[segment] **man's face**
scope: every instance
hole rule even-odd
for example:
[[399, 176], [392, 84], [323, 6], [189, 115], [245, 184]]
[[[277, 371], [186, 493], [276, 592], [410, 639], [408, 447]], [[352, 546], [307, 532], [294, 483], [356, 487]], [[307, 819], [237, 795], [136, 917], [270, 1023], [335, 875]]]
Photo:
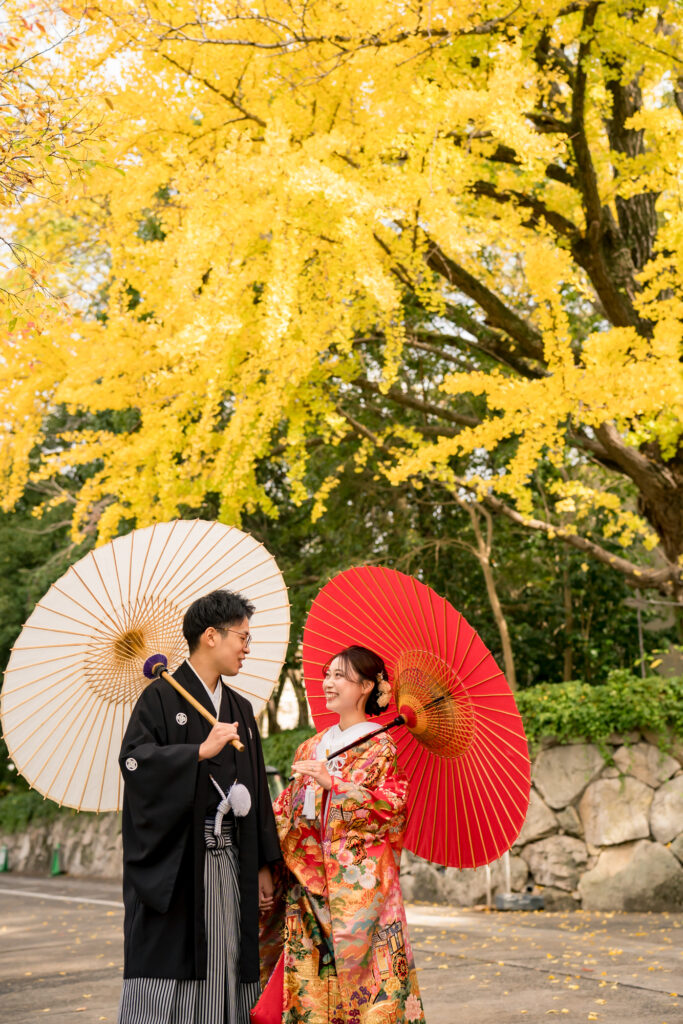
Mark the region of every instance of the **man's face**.
[[230, 676], [237, 675], [248, 652], [249, 620], [245, 617], [241, 622], [232, 624], [220, 630], [212, 629], [206, 631], [207, 642], [210, 644], [215, 668], [221, 675]]

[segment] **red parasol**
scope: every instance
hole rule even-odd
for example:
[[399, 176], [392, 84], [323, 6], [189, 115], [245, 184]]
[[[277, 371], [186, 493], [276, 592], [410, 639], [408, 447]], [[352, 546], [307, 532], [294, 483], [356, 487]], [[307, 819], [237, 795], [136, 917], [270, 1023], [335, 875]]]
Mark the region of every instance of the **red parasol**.
[[491, 863], [510, 847], [520, 832], [529, 803], [530, 763], [522, 722], [506, 679], [477, 633], [451, 604], [413, 577], [382, 567], [351, 568], [330, 580], [314, 600], [304, 629], [303, 666], [307, 691], [316, 728], [322, 730], [334, 724], [337, 716], [327, 710], [322, 688], [324, 666], [337, 652], [355, 643], [370, 648], [385, 660], [393, 696], [386, 711], [376, 719], [378, 726], [388, 724], [400, 711], [411, 724], [395, 728], [399, 763], [412, 781], [405, 847], [432, 862], [463, 868]]

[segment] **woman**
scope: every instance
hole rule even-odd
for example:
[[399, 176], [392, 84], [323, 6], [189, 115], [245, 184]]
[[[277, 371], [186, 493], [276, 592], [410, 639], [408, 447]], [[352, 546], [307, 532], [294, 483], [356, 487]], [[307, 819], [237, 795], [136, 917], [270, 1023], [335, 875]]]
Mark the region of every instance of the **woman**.
[[274, 807], [286, 869], [285, 896], [283, 1024], [305, 1021], [310, 1024], [413, 1024], [424, 1020], [399, 881], [399, 865], [405, 821], [407, 781], [397, 764], [395, 744], [386, 732], [327, 762], [328, 755], [376, 730], [378, 725], [367, 720], [388, 704], [390, 689], [383, 660], [365, 647], [352, 646], [336, 655], [325, 669], [324, 690], [327, 708], [340, 716], [338, 724], [304, 742], [297, 751], [293, 768], [295, 780], [279, 797]]

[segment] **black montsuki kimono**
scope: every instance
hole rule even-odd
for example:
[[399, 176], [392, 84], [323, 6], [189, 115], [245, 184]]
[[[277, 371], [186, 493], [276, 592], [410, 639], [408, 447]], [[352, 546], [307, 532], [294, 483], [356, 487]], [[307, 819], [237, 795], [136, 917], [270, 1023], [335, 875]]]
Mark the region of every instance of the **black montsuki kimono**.
[[[236, 722], [245, 750], [238, 753], [229, 743], [214, 759], [198, 761], [198, 748], [210, 731], [210, 724], [167, 682], [162, 679], [151, 682], [143, 691], [133, 711], [121, 746], [120, 765], [125, 782], [122, 820], [124, 921], [124, 978], [172, 978], [181, 980], [206, 978], [207, 951], [204, 919], [204, 818], [214, 813], [219, 797], [208, 777], [211, 773], [225, 792], [236, 779], [248, 788], [252, 803], [248, 816], [235, 819], [238, 831], [241, 910], [240, 981], [249, 983], [259, 979], [258, 869], [281, 858], [259, 737], [251, 704], [223, 683], [220, 721]], [[199, 678], [185, 662], [173, 675], [212, 715], [216, 712]]]

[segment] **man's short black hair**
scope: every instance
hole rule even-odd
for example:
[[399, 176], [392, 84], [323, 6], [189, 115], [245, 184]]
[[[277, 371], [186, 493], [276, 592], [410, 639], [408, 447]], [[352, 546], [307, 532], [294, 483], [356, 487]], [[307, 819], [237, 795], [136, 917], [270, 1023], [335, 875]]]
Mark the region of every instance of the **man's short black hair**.
[[201, 635], [208, 628], [222, 629], [241, 622], [245, 618], [250, 618], [255, 610], [254, 606], [242, 595], [226, 590], [216, 590], [196, 600], [188, 607], [183, 620], [183, 632], [191, 654], [197, 648]]

